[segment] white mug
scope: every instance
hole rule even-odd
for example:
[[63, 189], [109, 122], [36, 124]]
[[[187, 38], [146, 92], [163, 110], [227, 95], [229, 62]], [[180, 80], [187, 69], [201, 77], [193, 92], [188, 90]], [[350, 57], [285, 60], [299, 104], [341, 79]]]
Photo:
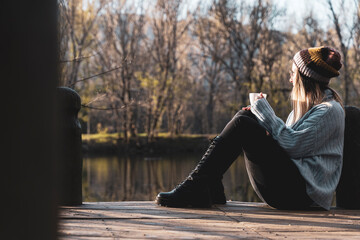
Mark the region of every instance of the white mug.
[[[259, 94], [261, 93], [249, 93], [250, 105], [254, 105], [253, 104], [256, 100], [257, 96], [261, 95]], [[268, 95], [263, 93], [264, 98], [268, 97], [266, 96]]]

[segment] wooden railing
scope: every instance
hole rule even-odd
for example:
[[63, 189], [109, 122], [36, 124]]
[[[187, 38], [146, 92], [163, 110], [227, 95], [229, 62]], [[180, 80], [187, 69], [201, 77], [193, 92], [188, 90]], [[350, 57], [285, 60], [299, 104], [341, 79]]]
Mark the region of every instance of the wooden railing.
[[82, 204], [82, 151], [81, 126], [78, 119], [78, 113], [81, 107], [81, 99], [78, 93], [71, 88], [63, 87], [58, 87], [57, 89], [58, 111], [57, 122], [59, 136], [58, 137], [59, 141], [58, 146], [60, 146], [59, 153], [59, 203], [62, 205], [77, 205]]
[[346, 106], [345, 109], [346, 116], [345, 121], [345, 135], [344, 148], [343, 165], [341, 177], [336, 192], [336, 203], [337, 207], [349, 209], [360, 209], [360, 109], [356, 107], [350, 106]]

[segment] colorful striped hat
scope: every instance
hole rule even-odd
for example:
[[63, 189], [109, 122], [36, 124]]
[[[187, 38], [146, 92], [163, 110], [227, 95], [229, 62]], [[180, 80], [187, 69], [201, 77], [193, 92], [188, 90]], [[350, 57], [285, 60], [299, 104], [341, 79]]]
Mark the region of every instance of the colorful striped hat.
[[338, 51], [332, 48], [328, 47], [320, 46], [322, 47], [316, 47], [312, 48], [304, 49], [296, 53], [293, 59], [300, 73], [310, 78], [320, 82], [328, 84], [330, 80], [330, 78], [339, 76], [339, 71], [342, 66], [341, 61], [341, 57]]

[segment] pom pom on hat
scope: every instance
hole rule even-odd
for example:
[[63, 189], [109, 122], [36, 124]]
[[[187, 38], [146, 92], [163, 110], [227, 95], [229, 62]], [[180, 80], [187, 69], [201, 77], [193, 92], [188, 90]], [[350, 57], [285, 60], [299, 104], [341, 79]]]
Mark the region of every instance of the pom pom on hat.
[[328, 84], [331, 78], [339, 76], [339, 71], [342, 66], [341, 61], [341, 56], [338, 51], [332, 48], [328, 47], [321, 46], [319, 47], [304, 49], [296, 53], [293, 59], [295, 64], [298, 68], [299, 72], [308, 77], [317, 81]]

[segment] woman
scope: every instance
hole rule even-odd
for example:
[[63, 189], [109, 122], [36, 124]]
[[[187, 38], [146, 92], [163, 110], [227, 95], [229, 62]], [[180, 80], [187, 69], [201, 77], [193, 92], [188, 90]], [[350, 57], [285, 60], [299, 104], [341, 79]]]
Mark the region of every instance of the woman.
[[296, 53], [293, 59], [293, 65], [290, 74], [290, 81], [293, 85], [291, 96], [293, 110], [285, 123], [277, 117], [266, 99], [261, 95], [254, 104], [238, 112], [213, 141], [196, 167], [185, 180], [170, 192], [159, 193], [156, 199], [156, 203], [163, 206], [176, 207], [208, 207], [212, 204], [225, 204], [226, 200], [222, 183], [222, 176], [232, 163], [241, 153], [245, 153], [245, 162], [251, 183], [258, 196], [270, 206], [279, 209], [304, 209], [314, 206], [319, 206], [327, 210], [331, 207], [332, 197], [341, 175], [344, 134], [345, 115], [339, 95], [328, 86], [331, 78], [339, 76], [339, 70], [342, 66], [340, 54], [334, 49], [327, 47], [316, 47], [302, 50]]

